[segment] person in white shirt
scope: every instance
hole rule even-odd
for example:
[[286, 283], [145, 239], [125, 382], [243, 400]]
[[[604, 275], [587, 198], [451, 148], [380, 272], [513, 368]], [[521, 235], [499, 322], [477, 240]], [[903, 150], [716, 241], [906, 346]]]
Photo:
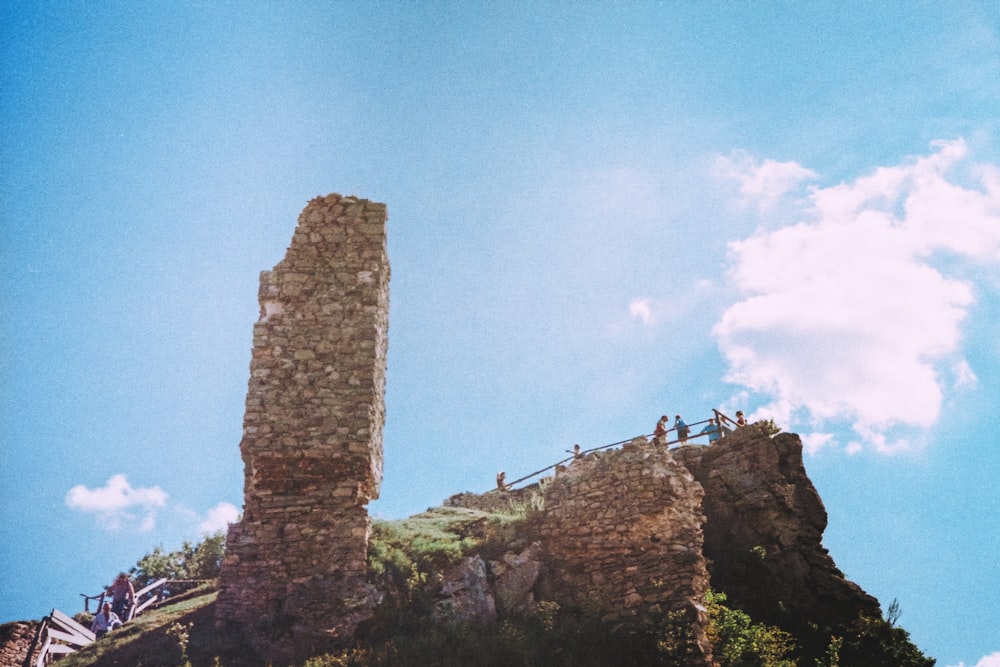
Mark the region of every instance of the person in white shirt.
[[110, 602], [104, 602], [102, 609], [94, 618], [91, 627], [91, 631], [94, 632], [98, 639], [102, 637], [110, 631], [121, 627], [122, 623], [118, 616], [112, 611]]

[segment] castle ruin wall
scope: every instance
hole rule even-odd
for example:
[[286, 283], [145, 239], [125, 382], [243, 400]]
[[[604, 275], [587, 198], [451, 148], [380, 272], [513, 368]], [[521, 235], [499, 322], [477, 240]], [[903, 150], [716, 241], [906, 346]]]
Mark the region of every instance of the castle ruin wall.
[[702, 487], [685, 467], [674, 461], [669, 452], [640, 438], [621, 449], [591, 454], [573, 462], [540, 488], [544, 501], [541, 529], [553, 579], [548, 596], [560, 603], [584, 608], [596, 606], [606, 611], [610, 620], [627, 621], [653, 609], [682, 614], [693, 633], [689, 665], [711, 665], [711, 646], [705, 634], [707, 618], [703, 604], [710, 580], [702, 552], [703, 536]]
[[237, 624], [262, 653], [277, 664], [306, 657], [351, 637], [358, 623], [370, 614], [372, 592], [365, 582], [367, 544], [370, 531], [367, 503], [378, 496], [383, 470], [382, 447], [387, 342], [389, 268], [386, 247], [386, 205], [334, 194], [312, 200], [302, 212], [285, 258], [270, 271], [260, 273], [260, 319], [255, 323], [241, 452], [245, 467], [243, 519], [229, 529], [215, 618], [222, 624]]

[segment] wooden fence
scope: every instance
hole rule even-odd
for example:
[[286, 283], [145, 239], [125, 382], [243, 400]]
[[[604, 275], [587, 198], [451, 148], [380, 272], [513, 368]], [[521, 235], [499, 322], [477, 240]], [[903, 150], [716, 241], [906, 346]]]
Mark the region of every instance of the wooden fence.
[[[57, 609], [53, 609], [51, 613], [43, 619], [36, 637], [36, 643], [41, 641], [37, 656], [30, 664], [34, 667], [45, 667], [55, 656], [74, 652], [96, 640], [95, 634], [72, 618]], [[28, 660], [30, 660], [33, 650], [29, 650]]]
[[[32, 646], [25, 661], [25, 667], [45, 667], [56, 656], [75, 652], [81, 648], [94, 642], [97, 638], [92, 631], [57, 609], [53, 609], [51, 613], [42, 620]], [[121, 619], [124, 623], [130, 621], [161, 600], [163, 596], [162, 589], [168, 583], [168, 579], [162, 578], [137, 591], [134, 600], [125, 619]], [[89, 600], [94, 599], [98, 600], [97, 610], [99, 613], [107, 593], [106, 591], [98, 596], [85, 596], [85, 612], [89, 612]], [[32, 659], [37, 647], [37, 655]]]

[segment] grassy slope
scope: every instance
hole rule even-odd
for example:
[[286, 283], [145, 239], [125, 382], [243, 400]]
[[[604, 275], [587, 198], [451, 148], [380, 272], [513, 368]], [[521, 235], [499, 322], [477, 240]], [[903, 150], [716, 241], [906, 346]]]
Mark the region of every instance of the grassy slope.
[[220, 665], [254, 667], [263, 664], [247, 648], [233, 642], [232, 638], [219, 636], [214, 628], [214, 612], [216, 593], [214, 587], [202, 587], [181, 596], [160, 608], [147, 612], [120, 629], [78, 652], [61, 659], [57, 664], [61, 667], [172, 667], [183, 664], [181, 649], [177, 636], [168, 632], [175, 623], [190, 626], [187, 655], [192, 667], [213, 666], [218, 656]]

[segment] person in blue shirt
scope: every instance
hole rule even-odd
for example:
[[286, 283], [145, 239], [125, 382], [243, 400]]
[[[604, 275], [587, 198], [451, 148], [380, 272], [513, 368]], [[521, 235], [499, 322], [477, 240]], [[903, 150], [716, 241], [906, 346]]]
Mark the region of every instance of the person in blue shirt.
[[707, 425], [701, 430], [701, 433], [707, 433], [709, 444], [716, 442], [721, 436], [720, 429], [714, 418], [710, 418]]
[[685, 445], [690, 432], [690, 428], [682, 419], [679, 414], [675, 416], [675, 421], [674, 426], [677, 432], [677, 436], [680, 444]]

